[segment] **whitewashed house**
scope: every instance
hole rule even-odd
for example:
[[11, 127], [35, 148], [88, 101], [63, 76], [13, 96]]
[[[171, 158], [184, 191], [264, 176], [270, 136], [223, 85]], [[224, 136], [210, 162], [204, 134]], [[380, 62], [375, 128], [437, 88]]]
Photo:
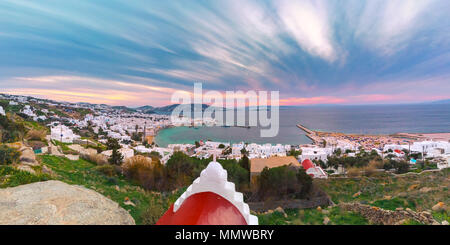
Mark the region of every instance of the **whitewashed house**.
[[72, 130], [64, 125], [57, 125], [59, 126], [55, 126], [51, 127], [51, 139], [54, 140], [60, 141], [64, 143], [73, 143], [74, 139], [79, 139], [81, 137], [75, 134], [74, 134]]

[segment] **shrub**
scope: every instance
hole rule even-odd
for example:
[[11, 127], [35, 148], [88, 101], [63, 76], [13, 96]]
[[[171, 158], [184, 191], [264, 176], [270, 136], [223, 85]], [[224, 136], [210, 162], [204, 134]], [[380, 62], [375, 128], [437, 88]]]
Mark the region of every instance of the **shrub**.
[[31, 148], [32, 146], [33, 150], [40, 149], [43, 147], [47, 146], [45, 142], [40, 141], [36, 141], [34, 140], [32, 141], [28, 141], [27, 143]]
[[350, 167], [352, 168], [348, 168], [346, 173], [348, 177], [356, 177], [361, 176], [361, 169], [356, 167]]
[[13, 148], [9, 148], [8, 146], [4, 145], [0, 145], [0, 165], [6, 165], [15, 163], [19, 161], [20, 156], [20, 152]]
[[160, 205], [153, 205], [148, 208], [141, 214], [142, 224], [147, 225], [154, 225], [164, 213], [164, 210], [162, 206]]
[[367, 166], [362, 168], [362, 169], [364, 176], [365, 176], [369, 177], [375, 174], [376, 172], [376, 166], [375, 168], [374, 164]]
[[86, 155], [88, 154], [82, 154], [81, 157], [82, 158], [86, 160], [96, 164], [99, 165], [103, 165], [108, 164], [108, 162], [105, 156], [101, 154], [92, 154]]
[[8, 118], [10, 117], [2, 117], [4, 116], [0, 117], [0, 136], [1, 142], [9, 142], [7, 143], [15, 142], [21, 140], [25, 131], [25, 127], [24, 127], [23, 123], [17, 123], [13, 121], [15, 120]]
[[115, 166], [107, 164], [103, 165], [102, 165], [95, 167], [95, 171], [96, 170], [109, 177], [112, 177], [117, 175], [116, 169]]
[[312, 184], [312, 180], [310, 176], [305, 173], [307, 172], [301, 172], [295, 168], [289, 165], [290, 166], [283, 166], [272, 168], [264, 168], [257, 180], [257, 185], [256, 196], [259, 201], [265, 201], [271, 199], [280, 200], [280, 199], [303, 198], [310, 191]]
[[165, 172], [163, 166], [158, 162], [152, 162], [149, 158], [139, 155], [133, 157], [126, 160], [122, 167], [123, 174], [129, 179], [136, 182], [140, 185], [147, 189], [153, 189], [160, 190], [167, 189]]
[[396, 169], [396, 173], [399, 174], [405, 173], [409, 171], [409, 163], [408, 163], [405, 161], [399, 161], [395, 163], [394, 168]]
[[201, 171], [207, 166], [208, 162], [206, 161], [202, 161], [196, 160], [188, 156], [181, 152], [174, 152], [174, 153], [165, 165], [169, 181], [173, 184], [175, 188], [181, 187], [183, 186], [190, 185], [195, 178], [199, 176]]
[[27, 140], [40, 141], [44, 141], [46, 136], [46, 130], [40, 130], [32, 129], [27, 132], [25, 137]]

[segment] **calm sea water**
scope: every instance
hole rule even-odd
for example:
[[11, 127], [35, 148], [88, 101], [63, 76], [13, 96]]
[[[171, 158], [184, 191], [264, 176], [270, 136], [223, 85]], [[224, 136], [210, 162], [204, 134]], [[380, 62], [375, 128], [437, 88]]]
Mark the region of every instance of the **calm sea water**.
[[309, 107], [285, 107], [280, 109], [280, 128], [277, 137], [267, 138], [260, 137], [260, 127], [245, 128], [233, 127], [202, 127], [198, 128], [180, 127], [165, 129], [159, 132], [155, 140], [158, 145], [163, 146], [173, 143], [193, 143], [199, 140], [209, 140], [225, 142], [241, 142], [295, 144], [303, 144], [311, 142], [296, 125], [300, 123], [311, 129], [320, 131], [362, 134], [389, 134], [402, 132], [419, 133], [429, 133], [450, 132], [450, 104], [425, 104], [421, 105], [388, 105], [354, 106], [331, 106]]

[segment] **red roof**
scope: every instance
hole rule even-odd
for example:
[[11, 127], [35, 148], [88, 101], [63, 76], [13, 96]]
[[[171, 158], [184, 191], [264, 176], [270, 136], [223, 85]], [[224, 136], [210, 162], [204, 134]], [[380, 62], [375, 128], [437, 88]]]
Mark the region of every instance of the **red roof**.
[[306, 170], [315, 166], [314, 165], [311, 161], [312, 160], [306, 159], [303, 161], [302, 162], [302, 167]]
[[230, 202], [226, 199], [215, 193], [211, 192], [200, 192], [190, 196], [185, 200], [183, 202], [176, 212], [173, 212], [174, 205], [172, 204], [171, 206], [162, 217], [158, 220], [157, 225], [247, 225], [246, 221], [239, 210]]
[[404, 152], [398, 149], [395, 149], [394, 152], [401, 154]]

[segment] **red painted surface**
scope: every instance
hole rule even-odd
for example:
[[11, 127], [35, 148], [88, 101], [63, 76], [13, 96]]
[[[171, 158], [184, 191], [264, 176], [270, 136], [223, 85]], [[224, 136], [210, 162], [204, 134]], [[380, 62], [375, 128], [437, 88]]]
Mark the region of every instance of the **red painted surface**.
[[224, 198], [212, 192], [203, 192], [192, 195], [185, 200], [177, 211], [173, 213], [173, 203], [171, 206], [162, 217], [158, 220], [157, 225], [247, 225], [246, 221], [238, 209], [230, 202]]
[[402, 154], [404, 152], [398, 149], [397, 149], [393, 151], [397, 153], [399, 154]]
[[306, 170], [312, 167], [314, 167], [313, 163], [308, 159], [305, 159], [302, 163], [302, 167]]

